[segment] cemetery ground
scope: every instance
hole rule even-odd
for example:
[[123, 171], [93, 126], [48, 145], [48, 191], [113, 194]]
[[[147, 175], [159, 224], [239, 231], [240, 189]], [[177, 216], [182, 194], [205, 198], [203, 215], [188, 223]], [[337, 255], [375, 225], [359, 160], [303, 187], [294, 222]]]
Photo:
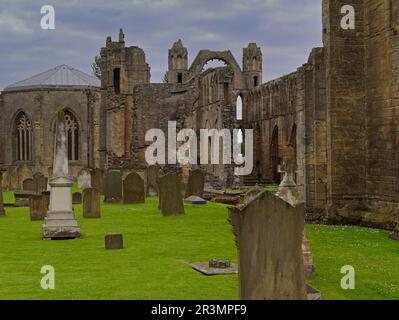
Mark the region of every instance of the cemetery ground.
[[[186, 215], [177, 217], [163, 217], [157, 208], [157, 198], [147, 198], [144, 205], [114, 205], [102, 203], [101, 219], [83, 219], [81, 204], [74, 207], [82, 232], [82, 237], [76, 240], [54, 241], [42, 241], [41, 236], [42, 221], [31, 222], [29, 218], [29, 208], [6, 208], [7, 216], [0, 219], [1, 246], [0, 251], [0, 299], [217, 299], [238, 299], [238, 282], [237, 275], [206, 277], [192, 270], [191, 263], [207, 261], [213, 258], [236, 260], [236, 250], [230, 225], [227, 220], [227, 210], [225, 205], [213, 203], [203, 207], [185, 205]], [[352, 227], [308, 225], [307, 230], [317, 274], [309, 283], [321, 290], [324, 299], [399, 299], [399, 278], [396, 271], [399, 261], [399, 243], [388, 239], [388, 232], [364, 228]], [[340, 281], [343, 276], [340, 271], [343, 265], [352, 265], [356, 271], [356, 290], [341, 290]], [[55, 269], [55, 290], [43, 290], [40, 286], [42, 265], [52, 265]], [[104, 235], [113, 232], [123, 233], [125, 249], [121, 250], [104, 250]], [[12, 192], [4, 192], [5, 204], [13, 201]]]

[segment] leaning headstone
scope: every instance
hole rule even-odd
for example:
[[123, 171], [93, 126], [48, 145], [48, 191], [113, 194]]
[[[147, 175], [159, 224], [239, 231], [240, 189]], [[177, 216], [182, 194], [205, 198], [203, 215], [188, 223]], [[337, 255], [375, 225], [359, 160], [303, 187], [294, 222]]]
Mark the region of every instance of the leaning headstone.
[[399, 240], [399, 225], [398, 223], [396, 227], [390, 235], [390, 239], [395, 240]]
[[3, 201], [3, 191], [2, 187], [3, 171], [0, 167], [0, 216], [5, 216], [5, 211]]
[[108, 203], [121, 203], [122, 201], [122, 175], [120, 171], [121, 170], [111, 170], [106, 173], [105, 180], [105, 185], [104, 189], [105, 197], [105, 202]]
[[101, 217], [100, 196], [100, 191], [94, 188], [88, 188], [83, 190], [83, 217], [86, 218], [99, 218]]
[[82, 202], [82, 194], [80, 192], [76, 192], [72, 194], [72, 204], [81, 204]]
[[25, 191], [29, 191], [36, 192], [36, 189], [34, 180], [29, 178], [30, 179], [25, 179], [23, 182], [23, 190]]
[[78, 186], [81, 189], [91, 188], [91, 174], [89, 169], [82, 169], [78, 174], [77, 180]]
[[105, 236], [105, 248], [109, 250], [110, 249], [123, 249], [123, 235], [121, 234], [109, 234]]
[[157, 179], [159, 191], [159, 208], [164, 216], [175, 215], [180, 215], [184, 214], [184, 207], [181, 192], [181, 181], [180, 177], [175, 174], [169, 173]]
[[202, 170], [198, 169], [190, 171], [187, 185], [185, 195], [186, 199], [187, 198], [191, 196], [197, 196], [202, 198], [204, 193], [205, 174]]
[[132, 173], [128, 174], [123, 182], [123, 203], [126, 204], [132, 204], [145, 203], [145, 194], [144, 181], [141, 177], [140, 175], [135, 172], [130, 172]]
[[30, 218], [32, 221], [39, 220], [44, 220], [46, 216], [47, 212], [49, 208], [50, 196], [50, 192], [47, 192], [47, 191], [40, 194], [36, 194], [30, 198]]
[[72, 204], [71, 188], [73, 185], [73, 179], [69, 178], [68, 167], [67, 138], [63, 111], [59, 111], [57, 117], [55, 143], [53, 171], [53, 175], [49, 182], [51, 190], [49, 210], [45, 219], [45, 223], [42, 227], [42, 238], [45, 240], [52, 239], [68, 239], [80, 237], [80, 229], [73, 211]]
[[306, 299], [306, 293], [305, 276], [301, 246], [302, 242], [302, 234], [304, 229], [305, 213], [304, 204], [294, 207], [269, 192], [265, 191], [245, 206], [229, 208], [229, 216], [235, 236], [238, 249], [240, 298], [246, 300], [299, 300]]
[[94, 188], [95, 188], [100, 191], [101, 194], [104, 194], [104, 172], [102, 169], [96, 168], [90, 172], [91, 176], [91, 187]]
[[157, 179], [159, 175], [159, 167], [155, 165], [152, 165], [147, 168], [147, 196], [151, 196], [150, 197], [158, 195], [158, 190]]

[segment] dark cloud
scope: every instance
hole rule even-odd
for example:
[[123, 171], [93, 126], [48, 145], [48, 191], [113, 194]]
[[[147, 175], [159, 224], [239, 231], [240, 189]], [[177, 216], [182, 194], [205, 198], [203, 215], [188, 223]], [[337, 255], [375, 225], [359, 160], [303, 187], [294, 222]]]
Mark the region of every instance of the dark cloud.
[[[113, 0], [72, 0], [32, 1], [12, 0], [0, 0], [0, 88], [57, 65], [66, 63], [90, 74], [90, 64], [105, 42], [106, 37], [110, 35], [116, 40], [119, 28], [124, 27], [127, 45], [138, 45], [145, 50], [152, 72], [152, 81], [159, 82], [167, 67], [167, 50], [176, 39], [181, 38], [189, 50], [190, 62], [194, 59], [198, 50], [206, 48], [217, 50], [231, 49], [237, 60], [241, 65], [242, 49], [250, 42], [256, 42], [262, 47], [264, 59], [264, 78], [268, 80], [293, 71], [306, 61], [312, 47], [321, 46], [321, 1], [309, 0], [173, 0]], [[56, 30], [40, 30], [40, 7], [46, 4], [54, 5], [56, 12]]]

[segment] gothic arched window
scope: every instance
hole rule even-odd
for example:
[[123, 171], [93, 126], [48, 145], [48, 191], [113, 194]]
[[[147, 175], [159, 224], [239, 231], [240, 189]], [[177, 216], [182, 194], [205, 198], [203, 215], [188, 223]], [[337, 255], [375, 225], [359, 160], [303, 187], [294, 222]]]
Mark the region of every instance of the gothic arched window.
[[77, 121], [75, 117], [69, 111], [65, 111], [65, 124], [67, 136], [67, 144], [68, 156], [68, 160], [73, 161], [79, 160], [79, 129]]
[[240, 95], [237, 97], [236, 104], [236, 120], [240, 121], [243, 120], [243, 104], [242, 97]]
[[18, 161], [28, 161], [32, 160], [32, 156], [33, 152], [32, 153], [33, 140], [32, 127], [31, 123], [29, 119], [25, 114], [26, 113], [21, 112], [16, 120], [16, 136], [17, 158]]

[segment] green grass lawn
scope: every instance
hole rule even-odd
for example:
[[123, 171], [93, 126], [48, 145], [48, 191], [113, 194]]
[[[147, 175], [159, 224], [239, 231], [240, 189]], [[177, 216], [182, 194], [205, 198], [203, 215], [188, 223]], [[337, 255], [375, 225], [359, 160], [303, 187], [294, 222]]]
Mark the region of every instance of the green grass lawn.
[[[74, 207], [82, 232], [82, 239], [63, 241], [41, 241], [41, 222], [30, 222], [28, 208], [6, 208], [7, 216], [0, 219], [0, 299], [238, 299], [238, 280], [236, 275], [228, 276], [206, 277], [192, 270], [190, 264], [215, 258], [236, 260], [236, 250], [230, 225], [227, 221], [227, 211], [225, 205], [212, 203], [204, 207], [186, 206], [186, 215], [182, 217], [162, 217], [157, 208], [157, 198], [148, 198], [146, 205], [102, 205], [102, 219], [92, 220], [83, 219], [80, 205]], [[399, 242], [388, 240], [388, 232], [362, 228], [321, 226], [306, 226], [317, 270], [317, 276], [309, 282], [321, 290], [325, 299], [399, 299]], [[340, 288], [340, 268], [345, 265], [353, 265], [356, 271], [356, 290], [346, 292]], [[105, 251], [104, 246], [104, 234], [118, 232], [124, 234], [125, 250]], [[43, 265], [52, 265], [55, 269], [55, 290], [43, 291], [40, 286], [41, 275], [40, 270]], [[11, 193], [4, 193], [5, 202], [13, 201]]]

